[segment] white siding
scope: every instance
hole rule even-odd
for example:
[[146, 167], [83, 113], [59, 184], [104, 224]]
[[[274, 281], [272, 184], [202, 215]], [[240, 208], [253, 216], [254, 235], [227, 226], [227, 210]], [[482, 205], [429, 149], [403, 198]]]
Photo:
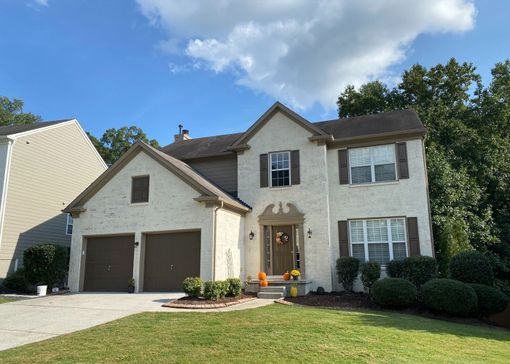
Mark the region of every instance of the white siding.
[[13, 145], [3, 233], [0, 248], [0, 278], [4, 277], [13, 267], [15, 258], [22, 262], [23, 251], [34, 244], [47, 243], [70, 244], [70, 236], [66, 234], [66, 215], [60, 211], [105, 170], [105, 166], [91, 147], [90, 142], [75, 121], [22, 136], [17, 137]]

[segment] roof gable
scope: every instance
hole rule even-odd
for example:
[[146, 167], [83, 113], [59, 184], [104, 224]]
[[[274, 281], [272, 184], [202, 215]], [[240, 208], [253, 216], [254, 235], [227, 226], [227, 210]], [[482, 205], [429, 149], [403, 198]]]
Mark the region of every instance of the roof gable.
[[42, 131], [48, 127], [53, 126], [76, 120], [74, 119], [65, 119], [61, 120], [49, 121], [41, 122], [37, 122], [29, 124], [19, 124], [0, 126], [0, 136], [19, 136], [16, 134], [38, 131]]
[[237, 151], [240, 150], [244, 150], [250, 148], [247, 144], [250, 139], [278, 112], [280, 112], [286, 116], [291, 120], [305, 129], [312, 133], [311, 140], [328, 139], [332, 138], [328, 134], [321, 129], [279, 102], [276, 102], [253, 124], [242, 134], [240, 138], [235, 141], [228, 149]]
[[139, 153], [144, 152], [196, 190], [202, 195], [194, 199], [200, 202], [213, 203], [220, 203], [237, 211], [243, 213], [251, 210], [248, 206], [228, 194], [196, 172], [189, 165], [158, 150], [143, 142], [139, 141], [134, 144], [122, 157], [100, 176], [62, 211], [76, 215], [85, 211], [84, 204], [93, 196]]

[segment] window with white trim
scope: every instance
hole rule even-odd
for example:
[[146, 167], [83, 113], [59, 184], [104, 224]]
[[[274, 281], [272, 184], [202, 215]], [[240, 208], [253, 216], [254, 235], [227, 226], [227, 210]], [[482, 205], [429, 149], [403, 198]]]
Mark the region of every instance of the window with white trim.
[[386, 145], [370, 147], [349, 149], [349, 161], [351, 184], [373, 183], [376, 182], [392, 181], [396, 180], [395, 146], [392, 144], [390, 145]]
[[290, 151], [284, 152], [277, 152], [269, 154], [270, 158], [270, 183], [271, 187], [290, 186]]
[[71, 215], [72, 214], [67, 214], [66, 230], [66, 234], [68, 235], [72, 235], [73, 225], [73, 219]]
[[371, 261], [375, 261], [382, 265], [393, 259], [404, 259], [407, 255], [407, 247], [405, 227], [405, 218], [391, 218], [387, 219], [353, 220], [349, 221], [351, 255], [362, 262]]

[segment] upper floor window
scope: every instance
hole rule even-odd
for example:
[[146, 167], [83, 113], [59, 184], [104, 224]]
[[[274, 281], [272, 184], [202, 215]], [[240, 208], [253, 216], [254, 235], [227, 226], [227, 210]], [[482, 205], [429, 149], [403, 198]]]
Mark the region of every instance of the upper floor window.
[[132, 203], [141, 203], [149, 201], [149, 176], [138, 176], [132, 178], [131, 202]]
[[291, 177], [290, 164], [290, 151], [280, 152], [270, 153], [270, 175], [271, 187], [290, 186]]
[[372, 183], [375, 182], [392, 181], [396, 180], [395, 146], [392, 144], [390, 145], [386, 145], [362, 148], [349, 149], [349, 162], [351, 181], [352, 184]]
[[381, 264], [385, 264], [389, 261], [395, 259], [404, 259], [407, 255], [407, 249], [405, 227], [405, 218], [391, 218], [389, 219], [351, 220], [349, 228], [350, 233], [351, 255], [362, 262], [371, 261], [375, 261]]
[[66, 234], [68, 235], [72, 235], [73, 225], [73, 219], [71, 215], [72, 214], [67, 214], [66, 230]]

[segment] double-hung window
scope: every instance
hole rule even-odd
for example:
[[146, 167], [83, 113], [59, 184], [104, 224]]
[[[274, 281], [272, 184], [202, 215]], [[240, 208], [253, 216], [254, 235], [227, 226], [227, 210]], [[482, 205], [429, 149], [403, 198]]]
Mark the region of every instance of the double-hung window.
[[72, 235], [73, 225], [73, 219], [71, 215], [72, 214], [67, 214], [66, 230], [66, 234], [68, 235]]
[[405, 218], [390, 218], [388, 219], [351, 220], [349, 226], [351, 250], [351, 255], [362, 262], [371, 261], [375, 261], [382, 265], [393, 259], [404, 259], [407, 255], [407, 247], [405, 227]]
[[290, 186], [290, 172], [290, 154], [289, 150], [284, 152], [278, 152], [270, 153], [270, 175], [271, 187]]
[[375, 182], [392, 181], [396, 180], [395, 146], [393, 144], [389, 145], [385, 145], [372, 147], [349, 149], [349, 161], [351, 181], [352, 184], [372, 183]]

